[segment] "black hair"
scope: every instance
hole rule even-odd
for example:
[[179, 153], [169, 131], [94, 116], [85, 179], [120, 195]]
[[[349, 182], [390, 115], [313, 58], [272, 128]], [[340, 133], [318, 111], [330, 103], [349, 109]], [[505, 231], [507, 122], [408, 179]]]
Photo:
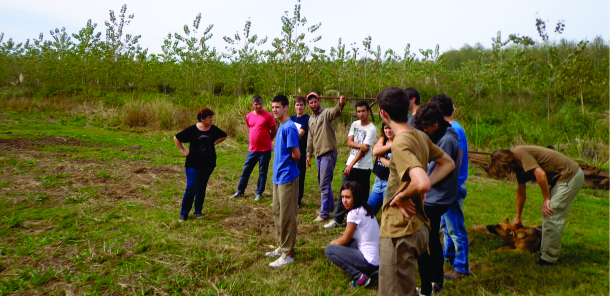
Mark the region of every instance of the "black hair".
[[258, 102], [262, 102], [263, 100], [263, 99], [260, 95], [256, 95], [252, 97], [251, 102], [251, 103]]
[[355, 106], [356, 110], [359, 107], [365, 106], [367, 111], [370, 111], [370, 107], [368, 103], [366, 101], [362, 100], [362, 101], [357, 102]]
[[289, 105], [289, 101], [287, 97], [283, 95], [277, 95], [272, 99], [272, 103], [275, 102], [281, 102], [283, 107], [284, 107]]
[[416, 88], [410, 87], [405, 89], [405, 94], [406, 92], [409, 101], [411, 101], [411, 99], [415, 98], [415, 102], [414, 103], [419, 106], [420, 104], [420, 95]]
[[435, 122], [440, 125], [445, 121], [443, 113], [438, 106], [434, 103], [428, 103], [420, 107], [415, 116], [413, 122], [417, 125], [422, 126], [433, 126]]
[[389, 139], [385, 133], [384, 128], [385, 130], [386, 125], [385, 122], [382, 121], [381, 130], [382, 135], [384, 139], [383, 142], [384, 146], [386, 144]]
[[438, 105], [444, 116], [452, 116], [454, 109], [453, 103], [451, 98], [443, 93], [433, 97], [431, 101], [432, 102]]
[[376, 98], [379, 104], [379, 108], [389, 115], [390, 119], [398, 123], [404, 123], [408, 121], [408, 113], [410, 104], [410, 100], [408, 99], [407, 95], [403, 89], [398, 87], [387, 87], [379, 92]]
[[357, 182], [353, 181], [346, 181], [341, 187], [340, 192], [344, 190], [350, 190], [352, 193], [354, 203], [352, 209], [356, 209], [362, 206], [366, 211], [366, 216], [375, 217], [372, 207], [366, 202], [364, 193], [361, 188], [361, 187]]

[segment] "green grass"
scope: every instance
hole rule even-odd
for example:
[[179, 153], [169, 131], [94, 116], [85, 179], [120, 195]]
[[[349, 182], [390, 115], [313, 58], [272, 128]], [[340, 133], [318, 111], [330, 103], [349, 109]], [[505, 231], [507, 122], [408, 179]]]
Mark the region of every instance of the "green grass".
[[[114, 294], [283, 295], [377, 295], [377, 288], [351, 289], [348, 284], [349, 277], [325, 258], [324, 247], [341, 234], [342, 229], [325, 230], [312, 221], [319, 211], [319, 195], [315, 167], [307, 171], [305, 206], [300, 210], [296, 251], [296, 263], [276, 271], [268, 267], [270, 260], [262, 255], [277, 245], [271, 214], [271, 177], [262, 202], [253, 202], [257, 168], [253, 173], [245, 198], [234, 201], [226, 198], [235, 191], [247, 148], [246, 144], [230, 139], [218, 146], [218, 164], [209, 183], [204, 209], [205, 219], [177, 222], [185, 180], [182, 155], [175, 148], [172, 137], [176, 132], [141, 129], [109, 128], [79, 117], [63, 116], [51, 120], [39, 114], [2, 113], [6, 120], [0, 130], [10, 130], [12, 134], [0, 134], [1, 139], [33, 144], [26, 149], [0, 152], [0, 288], [0, 294], [19, 292], [27, 294]], [[494, 252], [501, 244], [500, 239], [487, 233], [483, 226], [514, 218], [516, 184], [471, 175], [467, 183], [468, 193], [464, 206], [471, 245], [470, 253], [471, 277], [455, 282], [446, 282], [446, 295], [606, 295], [609, 288], [609, 236], [608, 191], [587, 189], [581, 191], [574, 202], [564, 234], [559, 266], [543, 267], [535, 266], [538, 254], [505, 252]], [[537, 186], [528, 184], [528, 195], [523, 220], [526, 225], [541, 224], [540, 208], [541, 194]], [[348, 150], [341, 148], [333, 185], [337, 190]], [[46, 121], [46, 125], [31, 127], [32, 119]]]

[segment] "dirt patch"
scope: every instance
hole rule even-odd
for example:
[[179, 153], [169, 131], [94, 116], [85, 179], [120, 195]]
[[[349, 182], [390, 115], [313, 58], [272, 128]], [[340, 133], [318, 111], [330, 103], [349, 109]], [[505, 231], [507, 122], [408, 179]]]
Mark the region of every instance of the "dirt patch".
[[50, 136], [45, 138], [32, 140], [32, 139], [17, 138], [13, 139], [0, 139], [0, 150], [7, 152], [20, 151], [28, 151], [39, 150], [46, 146], [84, 146], [86, 145], [82, 142], [73, 138], [65, 137], [58, 137]]
[[221, 221], [221, 226], [225, 229], [239, 234], [242, 233], [246, 233], [250, 235], [269, 236], [269, 238], [275, 238], [275, 232], [274, 223], [270, 207], [253, 207], [249, 204], [235, 204], [230, 207], [234, 210], [234, 213]]

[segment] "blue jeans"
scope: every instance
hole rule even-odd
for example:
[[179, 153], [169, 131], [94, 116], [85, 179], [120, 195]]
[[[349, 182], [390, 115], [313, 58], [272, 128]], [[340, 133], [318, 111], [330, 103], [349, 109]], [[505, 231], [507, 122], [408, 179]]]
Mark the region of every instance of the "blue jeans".
[[381, 180], [380, 178], [376, 177], [371, 191], [367, 202], [372, 208], [375, 216], [381, 208], [386, 190], [387, 185], [388, 181], [386, 180]]
[[192, 207], [194, 198], [194, 213], [197, 214], [202, 212], [203, 203], [204, 203], [207, 185], [210, 176], [215, 168], [198, 169], [192, 168], [187, 168], [185, 169], [187, 180], [187, 184], [183, 198], [181, 208], [180, 215], [187, 215], [190, 211]]
[[332, 190], [332, 183], [334, 171], [337, 159], [337, 153], [333, 151], [330, 151], [322, 155], [316, 157], [316, 166], [318, 173], [318, 180], [320, 188], [321, 194], [321, 209], [319, 216], [325, 219], [329, 218], [331, 213], [334, 211], [334, 198]]
[[463, 204], [467, 193], [465, 183], [458, 187], [458, 196], [449, 209], [441, 218], [441, 227], [444, 233], [444, 248], [443, 252], [445, 260], [453, 264], [455, 270], [461, 273], [469, 274], [469, 263], [468, 259], [469, 247], [468, 237], [464, 223]]
[[339, 245], [331, 244], [326, 247], [325, 252], [327, 258], [332, 262], [344, 270], [355, 280], [359, 278], [361, 273], [369, 276], [380, 268], [371, 264], [365, 259], [361, 251], [357, 248], [357, 244], [353, 239], [346, 245]]
[[261, 195], [265, 190], [266, 183], [268, 172], [269, 164], [271, 157], [271, 150], [266, 151], [248, 151], [243, 168], [241, 176], [239, 181], [237, 193], [243, 195], [247, 186], [250, 175], [255, 166], [258, 161], [259, 165], [259, 176], [257, 185], [256, 194]]

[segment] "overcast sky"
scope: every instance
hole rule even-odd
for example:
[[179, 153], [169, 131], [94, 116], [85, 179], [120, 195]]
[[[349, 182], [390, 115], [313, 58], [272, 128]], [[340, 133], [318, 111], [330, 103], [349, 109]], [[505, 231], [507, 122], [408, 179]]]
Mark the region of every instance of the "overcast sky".
[[[328, 51], [341, 37], [348, 48], [350, 43], [356, 42], [361, 50], [364, 38], [371, 35], [373, 48], [380, 44], [383, 51], [390, 47], [401, 54], [407, 43], [411, 43], [411, 50], [416, 52], [420, 49], [432, 49], [438, 43], [442, 52], [468, 44], [482, 43], [485, 47], [489, 46], [499, 30], [505, 39], [510, 34], [526, 35], [540, 41], [535, 25], [537, 15], [547, 22], [547, 31], [552, 40], [566, 39], [578, 41], [585, 39], [592, 40], [599, 35], [608, 40], [610, 24], [609, 20], [610, 10], [608, 0], [569, 1], [565, 0], [523, 0], [503, 1], [481, 0], [445, 1], [381, 0], [373, 1], [353, 0], [302, 0], [302, 15], [308, 19], [307, 26], [323, 23], [317, 34], [323, 37], [316, 45]], [[270, 50], [272, 38], [280, 37], [282, 23], [281, 17], [287, 10], [292, 17], [295, 1], [265, 0], [254, 1], [238, 0], [226, 1], [192, 0], [154, 1], [132, 0], [109, 0], [101, 1], [79, 0], [27, 0], [15, 1], [1, 0], [0, 5], [0, 32], [5, 32], [4, 43], [10, 38], [20, 43], [36, 37], [43, 31], [46, 39], [50, 38], [49, 29], [65, 27], [68, 33], [75, 33], [86, 25], [88, 18], [98, 25], [98, 32], [105, 32], [104, 20], [109, 19], [109, 10], [114, 10], [117, 15], [123, 4], [127, 4], [127, 14], [135, 13], [135, 18], [125, 31], [132, 34], [141, 35], [140, 44], [154, 54], [160, 52], [163, 40], [168, 33], [181, 32], [185, 23], [190, 26], [198, 12], [202, 14], [201, 28], [214, 23], [213, 37], [208, 43], [221, 51], [226, 51], [223, 36], [233, 36], [237, 30], [241, 33], [248, 17], [252, 20], [251, 34], [256, 34], [260, 37], [268, 36], [269, 40], [264, 48]], [[565, 20], [565, 32], [560, 36], [552, 32], [558, 20]]]

